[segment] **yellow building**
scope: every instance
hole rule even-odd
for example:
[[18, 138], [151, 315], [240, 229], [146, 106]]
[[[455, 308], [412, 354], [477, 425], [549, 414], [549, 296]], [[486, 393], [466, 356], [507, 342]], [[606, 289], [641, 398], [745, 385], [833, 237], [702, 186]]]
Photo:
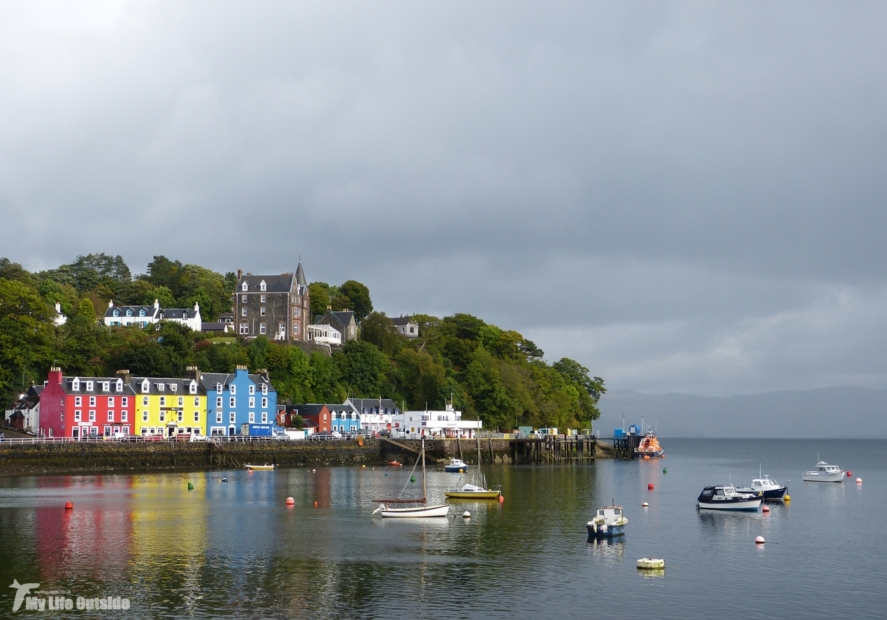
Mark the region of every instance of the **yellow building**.
[[133, 377], [130, 384], [135, 392], [135, 434], [143, 436], [161, 436], [168, 438], [179, 436], [206, 435], [206, 416], [207, 404], [205, 391], [201, 389], [198, 381], [192, 378], [169, 378]]

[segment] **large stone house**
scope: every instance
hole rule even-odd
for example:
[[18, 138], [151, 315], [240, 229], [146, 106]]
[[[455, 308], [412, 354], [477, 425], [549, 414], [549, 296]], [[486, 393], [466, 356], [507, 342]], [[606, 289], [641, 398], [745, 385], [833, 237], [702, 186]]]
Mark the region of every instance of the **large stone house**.
[[238, 271], [238, 279], [234, 295], [234, 322], [237, 327], [236, 333], [242, 337], [253, 338], [263, 335], [273, 340], [284, 341], [306, 341], [306, 328], [310, 319], [310, 300], [307, 280], [300, 262], [295, 274], [287, 273], [279, 275], [255, 275]]

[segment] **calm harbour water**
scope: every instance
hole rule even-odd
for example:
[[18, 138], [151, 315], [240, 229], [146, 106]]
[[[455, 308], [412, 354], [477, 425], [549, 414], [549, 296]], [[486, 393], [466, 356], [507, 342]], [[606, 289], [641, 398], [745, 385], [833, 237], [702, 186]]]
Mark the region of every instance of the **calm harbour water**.
[[[661, 440], [668, 457], [661, 461], [623, 462], [601, 460], [591, 466], [486, 466], [488, 483], [502, 483], [505, 502], [451, 502], [457, 518], [416, 521], [371, 518], [374, 498], [396, 495], [409, 477], [409, 470], [340, 467], [248, 473], [243, 471], [135, 475], [0, 477], [0, 617], [10, 617], [15, 589], [4, 587], [16, 580], [70, 596], [129, 597], [129, 611], [18, 612], [16, 616], [155, 618], [487, 618], [588, 617], [605, 615], [698, 618], [884, 617], [887, 598], [883, 584], [885, 543], [880, 526], [887, 515], [887, 469], [882, 440]], [[757, 476], [758, 466], [789, 488], [790, 505], [771, 504], [771, 513], [714, 513], [695, 509], [695, 499], [704, 485], [733, 481], [738, 486]], [[629, 522], [624, 541], [587, 544], [585, 525], [597, 507], [613, 500], [624, 506]], [[800, 474], [814, 466], [818, 455], [864, 479], [864, 484], [802, 483]], [[443, 501], [443, 490], [459, 478], [441, 470], [428, 473], [429, 497]], [[662, 576], [643, 575], [634, 565], [643, 556], [665, 558], [667, 568]], [[753, 544], [759, 534], [769, 541], [763, 547]], [[284, 506], [288, 495], [296, 498], [294, 508]], [[74, 503], [74, 511], [63, 510], [66, 500]]]

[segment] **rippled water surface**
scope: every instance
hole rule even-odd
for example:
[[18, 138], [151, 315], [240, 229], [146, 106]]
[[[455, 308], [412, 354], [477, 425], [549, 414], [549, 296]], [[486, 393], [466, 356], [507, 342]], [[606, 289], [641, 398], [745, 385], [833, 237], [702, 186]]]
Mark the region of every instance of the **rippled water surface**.
[[[635, 462], [598, 461], [595, 465], [487, 467], [488, 482], [502, 484], [505, 502], [452, 502], [451, 519], [385, 520], [371, 516], [374, 498], [396, 495], [406, 482], [409, 492], [421, 493], [420, 480], [411, 488], [408, 470], [345, 467], [248, 472], [0, 478], [0, 617], [10, 616], [15, 590], [4, 587], [15, 580], [70, 597], [128, 597], [132, 605], [127, 612], [42, 612], [53, 617], [479, 618], [591, 617], [776, 618], [885, 617], [883, 521], [887, 518], [883, 441], [680, 440], [666, 439], [666, 460]], [[772, 504], [770, 514], [697, 512], [694, 501], [703, 486], [728, 482], [749, 484], [761, 463], [765, 472], [789, 486], [790, 504]], [[596, 507], [613, 501], [623, 505], [629, 521], [624, 541], [587, 544], [585, 526]], [[814, 466], [818, 457], [851, 470], [864, 484], [803, 483], [800, 474]], [[459, 475], [428, 471], [429, 497], [438, 501]], [[643, 574], [635, 568], [636, 559], [647, 556], [666, 559], [664, 575]], [[764, 547], [753, 543], [758, 534], [767, 538]], [[287, 496], [295, 498], [295, 507], [285, 507]], [[22, 618], [39, 613], [21, 609]]]

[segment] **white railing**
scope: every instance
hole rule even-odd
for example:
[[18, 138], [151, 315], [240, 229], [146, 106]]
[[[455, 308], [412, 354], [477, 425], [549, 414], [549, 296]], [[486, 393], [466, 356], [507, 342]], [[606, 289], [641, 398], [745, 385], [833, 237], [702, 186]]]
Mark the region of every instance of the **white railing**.
[[[219, 443], [244, 442], [282, 441], [270, 436], [247, 436], [235, 435], [233, 436], [212, 436], [195, 440], [185, 438], [149, 436], [148, 437], [134, 436], [123, 438], [106, 438], [102, 436], [88, 436], [84, 438], [52, 437], [0, 438], [0, 446], [10, 445], [31, 444], [87, 443], [187, 443], [191, 442], [196, 443], [214, 442]], [[315, 437], [310, 434], [307, 439], [339, 440], [354, 440], [358, 435], [345, 435], [341, 437], [335, 437], [327, 435]]]

